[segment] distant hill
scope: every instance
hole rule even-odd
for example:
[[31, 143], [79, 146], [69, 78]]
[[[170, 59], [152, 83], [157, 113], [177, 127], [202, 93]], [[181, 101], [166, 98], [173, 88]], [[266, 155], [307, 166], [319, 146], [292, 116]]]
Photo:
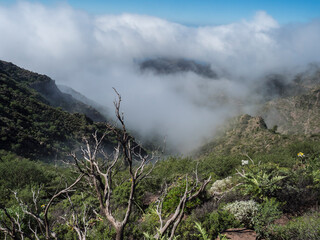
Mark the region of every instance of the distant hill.
[[[70, 87], [63, 85], [57, 85], [58, 89], [63, 93], [70, 95], [75, 99], [89, 106], [95, 110], [102, 114], [105, 119], [109, 116], [109, 110], [107, 107], [103, 106], [96, 102], [92, 100], [87, 98], [87, 97], [76, 91]], [[82, 112], [87, 115], [86, 112]]]
[[[91, 106], [84, 103], [72, 97], [70, 94], [62, 93], [57, 87], [54, 80], [45, 75], [43, 75], [26, 70], [8, 62], [0, 61], [0, 73], [5, 75], [26, 87], [30, 87], [40, 93], [43, 98], [41, 101], [52, 106], [56, 107], [60, 107], [64, 110], [73, 113], [82, 113], [94, 121], [97, 122], [102, 121], [100, 122], [106, 121], [106, 117], [101, 114], [101, 113]], [[45, 101], [42, 100], [45, 99]]]
[[238, 154], [249, 152], [260, 152], [258, 151], [266, 152], [272, 149], [273, 146], [280, 143], [282, 144], [287, 141], [287, 135], [285, 138], [281, 135], [274, 132], [268, 129], [262, 117], [253, 117], [246, 114], [230, 119], [228, 123], [223, 126], [217, 136], [211, 141], [204, 145], [196, 151], [196, 155], [206, 155], [212, 153], [219, 155], [223, 155]]
[[293, 79], [287, 79], [282, 75], [268, 75], [261, 81], [258, 89], [268, 96], [263, 99], [267, 101], [261, 103], [261, 106], [257, 112], [258, 116], [250, 116], [246, 114], [231, 119], [221, 127], [219, 133], [200, 148], [195, 151], [195, 155], [200, 156], [211, 154], [221, 155], [266, 152], [264, 153], [272, 152], [275, 148], [284, 147], [298, 141], [319, 141], [320, 137], [320, 71], [318, 67], [313, 67], [312, 69], [294, 76]]
[[276, 99], [266, 103], [266, 104], [261, 110], [261, 115], [265, 118], [266, 122], [269, 126], [278, 125], [278, 132], [285, 134], [306, 134], [304, 135], [320, 134], [320, 87], [315, 87], [306, 93], [297, 96], [293, 96], [289, 97]]
[[296, 75], [290, 80], [282, 81], [281, 94], [274, 98], [269, 101], [265, 102], [257, 113], [262, 116], [269, 127], [277, 126], [277, 131], [282, 134], [314, 135], [320, 134], [320, 68], [316, 65], [310, 65], [310, 67], [305, 71]]
[[263, 101], [268, 101], [279, 98], [283, 98], [287, 97], [298, 96], [302, 94], [308, 94], [309, 91], [318, 86], [320, 86], [320, 67], [314, 64], [309, 66], [306, 70], [297, 74], [269, 74], [260, 79], [256, 82], [255, 92], [262, 96]]
[[[53, 80], [43, 75], [36, 74], [20, 68], [12, 64], [1, 61], [0, 66], [0, 149], [16, 153], [17, 155], [33, 159], [47, 160], [47, 161], [67, 155], [77, 145], [81, 142], [83, 136], [90, 136], [96, 130], [101, 133], [105, 130], [105, 123], [99, 122], [95, 122], [89, 117], [82, 113], [70, 113], [63, 110], [70, 109], [75, 112], [77, 106], [83, 107], [89, 110], [92, 114], [96, 112], [88, 106], [75, 100], [69, 95], [62, 94], [56, 87]], [[109, 147], [113, 146], [113, 137], [109, 135], [105, 142]], [[50, 104], [57, 98], [62, 97], [62, 100], [57, 104]], [[104, 119], [97, 111], [95, 119]], [[66, 104], [67, 99], [71, 99], [71, 104]]]
[[174, 74], [186, 72], [192, 72], [200, 76], [207, 78], [214, 79], [218, 77], [216, 73], [212, 70], [209, 64], [197, 62], [198, 61], [183, 59], [160, 58], [157, 58], [153, 59], [148, 59], [141, 62], [139, 64], [141, 71], [151, 71], [157, 74], [162, 75]]

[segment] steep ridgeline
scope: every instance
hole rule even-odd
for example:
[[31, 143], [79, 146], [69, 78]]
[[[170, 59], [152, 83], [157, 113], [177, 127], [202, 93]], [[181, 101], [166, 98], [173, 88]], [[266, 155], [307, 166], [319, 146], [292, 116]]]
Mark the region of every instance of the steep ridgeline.
[[318, 141], [320, 137], [320, 69], [318, 65], [310, 65], [305, 71], [298, 74], [292, 75], [271, 74], [266, 76], [254, 86], [256, 91], [262, 96], [261, 107], [254, 113], [260, 117], [252, 117], [248, 115], [239, 116], [231, 119], [220, 128], [220, 132], [210, 141], [196, 151], [196, 155], [219, 154], [227, 155], [230, 154], [241, 154], [247, 152], [271, 152], [276, 148], [280, 146], [285, 146], [292, 143], [302, 141], [307, 141], [311, 142]]
[[[23, 70], [11, 64], [7, 63], [1, 62], [0, 83], [0, 149], [16, 153], [18, 155], [32, 159], [49, 160], [65, 156], [81, 142], [83, 136], [90, 136], [96, 130], [101, 134], [105, 129], [105, 123], [99, 122], [95, 123], [84, 114], [76, 113], [69, 113], [61, 109], [49, 105], [49, 97], [45, 98], [44, 94], [39, 94], [35, 89], [28, 86], [30, 85], [42, 83], [47, 86], [51, 85], [55, 86], [53, 81], [50, 78]], [[113, 146], [113, 136], [108, 136], [105, 142], [108, 146]]]
[[275, 99], [282, 98], [286, 98], [294, 96], [298, 96], [304, 94], [309, 94], [311, 90], [315, 88], [320, 85], [320, 67], [317, 65], [310, 65], [303, 71], [297, 74], [276, 74], [278, 73], [269, 74], [256, 81], [256, 85], [253, 86], [255, 92], [259, 94], [262, 98], [263, 102], [268, 101]]
[[217, 155], [227, 155], [248, 153], [265, 152], [271, 151], [273, 147], [282, 144], [287, 144], [288, 137], [276, 133], [268, 128], [264, 121], [262, 117], [258, 116], [254, 117], [246, 114], [230, 119], [229, 122], [222, 127], [220, 133], [216, 137], [216, 138], [206, 144], [196, 151], [197, 156], [212, 154], [213, 153]]
[[[87, 97], [76, 91], [70, 87], [63, 85], [57, 85], [58, 89], [63, 93], [70, 95], [75, 99], [87, 105], [92, 107], [104, 116], [109, 116], [109, 112], [110, 112], [108, 108], [92, 100], [87, 98]], [[87, 115], [85, 112], [84, 113]]]
[[269, 126], [277, 125], [277, 131], [284, 134], [289, 134], [320, 135], [320, 87], [314, 87], [313, 89], [306, 93], [296, 96], [276, 99], [266, 103], [265, 107], [261, 111], [261, 115], [265, 118], [266, 122]]
[[311, 136], [320, 134], [320, 68], [316, 65], [310, 65], [306, 71], [296, 75], [290, 82], [290, 87], [288, 83], [282, 92], [287, 94], [282, 94], [275, 98], [265, 103], [258, 113], [260, 115], [265, 119], [266, 123], [269, 127], [277, 126], [277, 132], [284, 134], [290, 134]]
[[27, 87], [30, 87], [37, 91], [43, 97], [42, 101], [47, 104], [48, 103], [52, 106], [56, 107], [60, 107], [64, 110], [73, 113], [83, 113], [91, 119], [96, 122], [101, 122], [106, 121], [106, 118], [99, 112], [94, 108], [72, 97], [70, 94], [62, 93], [57, 87], [54, 80], [45, 75], [41, 75], [21, 68], [11, 63], [6, 62], [0, 60], [0, 73], [4, 74]]

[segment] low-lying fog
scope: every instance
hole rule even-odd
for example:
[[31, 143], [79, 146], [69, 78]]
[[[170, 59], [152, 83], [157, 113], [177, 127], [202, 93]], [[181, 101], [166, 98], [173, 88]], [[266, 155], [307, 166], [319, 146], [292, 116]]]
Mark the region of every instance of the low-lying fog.
[[[168, 142], [176, 151], [185, 153], [200, 145], [204, 140], [212, 136], [216, 128], [228, 117], [244, 112], [254, 113], [255, 104], [264, 97], [262, 80], [267, 74], [276, 73], [288, 75], [288, 80], [296, 73], [303, 70], [309, 63], [320, 62], [320, 21], [282, 25], [265, 12], [258, 12], [250, 19], [246, 19], [226, 25], [190, 27], [150, 16], [135, 15], [131, 14], [94, 16], [74, 9], [67, 5], [48, 7], [35, 3], [20, 2], [9, 7], [0, 6], [0, 59], [12, 62], [27, 69], [47, 75], [56, 80], [58, 84], [67, 85], [91, 99], [108, 107], [113, 115], [114, 86], [121, 94], [123, 99], [122, 109], [128, 126], [141, 134], [149, 137], [155, 133], [166, 136]], [[160, 71], [151, 65], [160, 61], [171, 70]], [[197, 68], [213, 71], [211, 75], [202, 74]], [[141, 67], [145, 61], [156, 60], [147, 67]], [[187, 61], [187, 68], [176, 63], [183, 60]]]

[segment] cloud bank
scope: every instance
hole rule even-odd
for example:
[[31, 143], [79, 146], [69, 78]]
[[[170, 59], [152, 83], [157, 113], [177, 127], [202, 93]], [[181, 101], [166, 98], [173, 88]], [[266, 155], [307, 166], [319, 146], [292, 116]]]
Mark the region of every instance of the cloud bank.
[[[112, 87], [116, 88], [123, 96], [123, 110], [129, 126], [145, 136], [155, 133], [166, 135], [169, 143], [177, 151], [186, 152], [196, 147], [213, 134], [217, 126], [223, 122], [226, 118], [245, 111], [251, 111], [254, 99], [260, 97], [255, 94], [253, 86], [259, 82], [263, 75], [273, 72], [296, 72], [308, 63], [320, 61], [320, 20], [315, 20], [311, 22], [281, 26], [273, 18], [263, 11], [256, 13], [253, 18], [226, 25], [198, 27], [190, 27], [150, 16], [129, 14], [93, 16], [64, 4], [53, 7], [48, 7], [37, 3], [20, 2], [7, 8], [0, 5], [0, 59], [10, 61], [27, 69], [48, 75], [59, 84], [67, 85], [96, 101], [112, 109], [112, 102], [115, 97]], [[168, 75], [156, 75], [151, 72], [142, 73], [137, 66], [138, 61], [158, 57], [191, 59], [209, 64], [220, 77], [215, 80], [204, 78], [191, 72]]]

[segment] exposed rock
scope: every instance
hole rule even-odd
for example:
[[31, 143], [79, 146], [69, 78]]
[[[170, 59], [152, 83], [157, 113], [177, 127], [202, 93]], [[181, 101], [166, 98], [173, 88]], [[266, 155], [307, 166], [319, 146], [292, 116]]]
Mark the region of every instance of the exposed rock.
[[261, 111], [261, 115], [265, 118], [268, 125], [271, 126], [278, 125], [277, 132], [284, 134], [306, 134], [304, 135], [320, 134], [320, 87], [316, 87], [311, 90], [307, 93], [299, 96], [284, 98], [279, 99], [268, 102], [265, 106]]
[[267, 152], [273, 146], [281, 142], [284, 146], [288, 142], [287, 137], [285, 138], [281, 135], [274, 132], [268, 129], [266, 124], [264, 120], [261, 116], [257, 116], [253, 117], [247, 114], [231, 119], [227, 124], [220, 128], [222, 132], [212, 141], [208, 143], [198, 150], [197, 155], [206, 155], [210, 153], [223, 154], [241, 154], [251, 152]]

